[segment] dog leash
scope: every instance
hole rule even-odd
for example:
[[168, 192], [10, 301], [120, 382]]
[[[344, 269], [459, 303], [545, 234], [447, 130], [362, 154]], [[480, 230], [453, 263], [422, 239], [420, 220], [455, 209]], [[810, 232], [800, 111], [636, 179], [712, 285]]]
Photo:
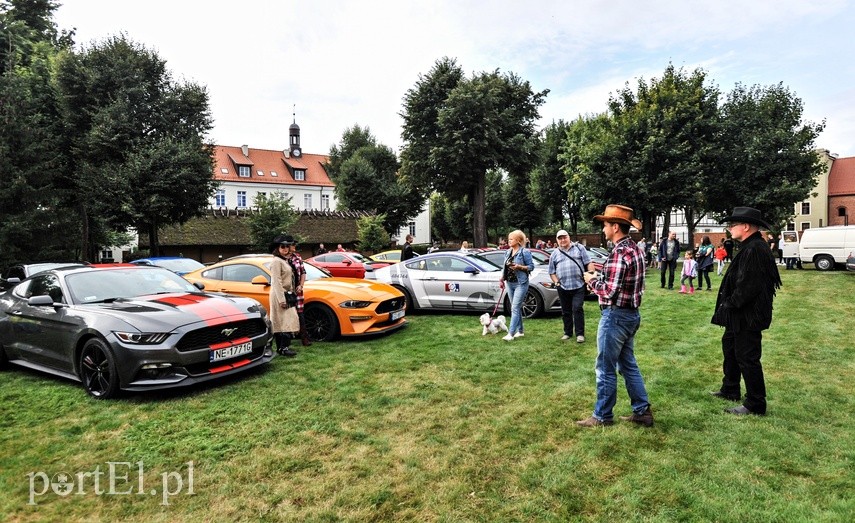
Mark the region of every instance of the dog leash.
[[505, 288], [502, 288], [498, 299], [493, 311], [491, 315], [491, 321], [495, 316], [497, 311], [500, 303], [501, 303], [505, 290]]

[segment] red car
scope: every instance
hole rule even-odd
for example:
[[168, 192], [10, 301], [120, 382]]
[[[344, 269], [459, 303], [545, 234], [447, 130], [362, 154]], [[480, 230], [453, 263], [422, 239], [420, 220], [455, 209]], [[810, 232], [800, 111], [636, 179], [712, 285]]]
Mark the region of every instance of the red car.
[[389, 263], [377, 262], [369, 259], [356, 252], [330, 252], [310, 258], [306, 260], [314, 265], [325, 269], [336, 277], [344, 277], [364, 279], [374, 279], [373, 271], [375, 269], [389, 265]]

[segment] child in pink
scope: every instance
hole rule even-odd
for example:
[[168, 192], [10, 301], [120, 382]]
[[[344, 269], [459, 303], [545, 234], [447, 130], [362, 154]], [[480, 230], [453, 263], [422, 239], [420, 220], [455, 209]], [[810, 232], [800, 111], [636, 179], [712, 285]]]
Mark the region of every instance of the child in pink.
[[685, 282], [688, 278], [690, 289], [689, 294], [694, 294], [694, 288], [693, 281], [696, 276], [697, 278], [697, 262], [694, 260], [693, 251], [688, 249], [685, 254], [685, 258], [683, 263], [683, 267], [681, 281], [681, 288], [680, 293], [686, 293], [686, 287]]
[[727, 256], [727, 253], [723, 245], [719, 245], [719, 246], [714, 252], [714, 256], [717, 261], [717, 274], [722, 275], [725, 260]]

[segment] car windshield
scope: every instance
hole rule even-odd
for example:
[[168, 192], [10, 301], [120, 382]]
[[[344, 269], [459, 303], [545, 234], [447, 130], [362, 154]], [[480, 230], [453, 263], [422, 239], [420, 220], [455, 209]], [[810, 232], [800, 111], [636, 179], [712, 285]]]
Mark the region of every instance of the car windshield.
[[165, 268], [175, 272], [185, 273], [193, 271], [204, 266], [203, 264], [190, 258], [179, 258], [173, 259], [152, 260], [152, 263], [157, 266]]
[[306, 280], [309, 281], [318, 279], [327, 278], [331, 277], [329, 273], [323, 269], [317, 267], [308, 262], [304, 262], [304, 267], [306, 271]]
[[68, 275], [65, 280], [71, 295], [71, 302], [79, 304], [105, 302], [156, 294], [183, 292], [197, 293], [201, 291], [195, 286], [169, 270], [158, 268], [144, 268], [105, 269], [97, 269]]
[[366, 258], [360, 254], [358, 253], [349, 253], [351, 257], [352, 257], [358, 261], [364, 263], [368, 263], [372, 261]]
[[501, 270], [500, 267], [490, 262], [488, 259], [482, 258], [480, 254], [475, 254], [473, 253], [464, 255], [465, 258], [474, 265], [482, 272], [493, 272]]

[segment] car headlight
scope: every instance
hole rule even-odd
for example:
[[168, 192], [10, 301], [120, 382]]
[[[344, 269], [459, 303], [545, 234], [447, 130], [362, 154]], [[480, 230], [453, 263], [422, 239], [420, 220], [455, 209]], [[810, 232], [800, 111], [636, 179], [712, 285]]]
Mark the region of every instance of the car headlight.
[[348, 300], [339, 304], [340, 308], [352, 309], [365, 308], [371, 305], [371, 301]]
[[168, 333], [150, 333], [128, 332], [114, 331], [114, 333], [121, 341], [129, 344], [148, 345], [153, 345], [162, 343], [171, 335]]

